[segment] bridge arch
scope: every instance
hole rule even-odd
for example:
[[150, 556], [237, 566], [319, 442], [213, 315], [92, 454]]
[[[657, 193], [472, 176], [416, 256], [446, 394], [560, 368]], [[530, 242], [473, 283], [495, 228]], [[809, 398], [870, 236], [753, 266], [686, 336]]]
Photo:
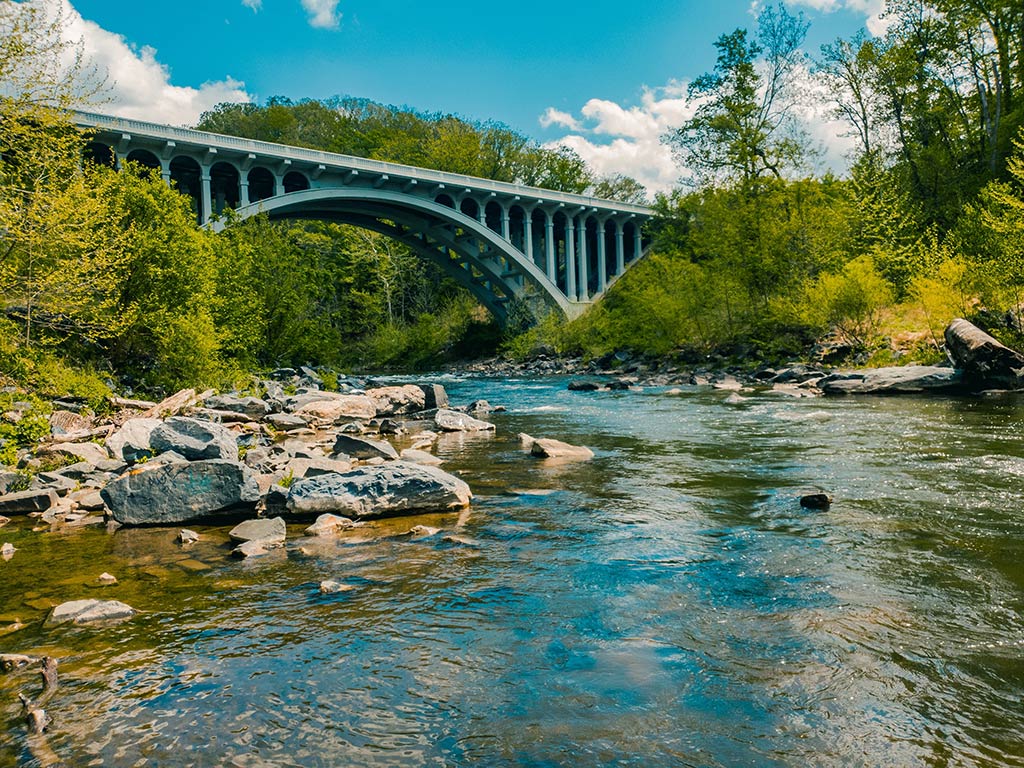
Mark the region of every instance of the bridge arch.
[[437, 264], [465, 287], [504, 324], [509, 320], [510, 305], [516, 301], [537, 317], [544, 313], [544, 306], [572, 319], [579, 314], [583, 307], [570, 301], [538, 266], [499, 234], [480, 221], [478, 203], [475, 217], [429, 198], [418, 197], [393, 190], [352, 187], [307, 189], [265, 199], [239, 208], [230, 220], [216, 220], [209, 225], [216, 231], [222, 230], [233, 221], [241, 221], [264, 212], [272, 219], [317, 219], [345, 223], [376, 231], [402, 242], [419, 255]]

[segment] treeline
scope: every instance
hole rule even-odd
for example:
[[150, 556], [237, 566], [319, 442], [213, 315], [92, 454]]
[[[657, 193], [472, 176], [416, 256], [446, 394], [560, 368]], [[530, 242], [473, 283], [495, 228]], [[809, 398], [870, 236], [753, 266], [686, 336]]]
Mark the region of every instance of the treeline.
[[[1024, 113], [1024, 4], [1002, 0], [889, 0], [884, 36], [835, 40], [811, 59], [802, 52], [807, 22], [779, 5], [762, 10], [756, 32], [739, 29], [718, 38], [716, 68], [691, 83], [690, 95], [699, 105], [693, 118], [667, 137], [689, 177], [688, 184], [656, 201], [662, 218], [655, 228], [653, 254], [616, 285], [604, 302], [572, 326], [548, 322], [512, 347], [522, 355], [539, 343], [595, 355], [622, 348], [661, 354], [682, 348], [695, 353], [722, 352], [751, 359], [789, 357], [828, 352], [834, 359], [873, 364], [941, 358], [942, 328], [954, 316], [969, 316], [1009, 343], [1020, 343], [1024, 271], [1024, 153], [1020, 140]], [[843, 123], [854, 144], [848, 178], [811, 174], [816, 152], [796, 115], [810, 107], [825, 109]]]

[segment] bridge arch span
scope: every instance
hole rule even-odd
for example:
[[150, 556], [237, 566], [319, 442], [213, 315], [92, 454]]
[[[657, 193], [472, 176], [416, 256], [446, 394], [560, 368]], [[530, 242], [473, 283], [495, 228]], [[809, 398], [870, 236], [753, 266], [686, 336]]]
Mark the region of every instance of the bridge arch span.
[[539, 267], [500, 235], [478, 219], [431, 199], [409, 195], [394, 190], [359, 188], [322, 188], [297, 191], [264, 199], [236, 210], [232, 218], [212, 221], [210, 227], [219, 232], [233, 221], [241, 221], [265, 212], [271, 220], [294, 219], [318, 219], [350, 224], [375, 231], [400, 241], [422, 257], [434, 262], [466, 288], [504, 324], [509, 320], [510, 305], [517, 300], [536, 316], [542, 315], [546, 306], [569, 318], [577, 316], [584, 308], [571, 302]]

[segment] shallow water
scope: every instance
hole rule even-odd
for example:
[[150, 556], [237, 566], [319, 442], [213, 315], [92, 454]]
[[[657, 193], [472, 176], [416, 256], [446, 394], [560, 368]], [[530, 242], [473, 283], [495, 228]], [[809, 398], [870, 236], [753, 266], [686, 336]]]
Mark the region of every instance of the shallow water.
[[[28, 626], [0, 638], [0, 651], [59, 656], [62, 686], [47, 708], [56, 720], [45, 743], [29, 743], [20, 722], [15, 693], [36, 687], [32, 674], [0, 676], [0, 765], [42, 765], [55, 754], [73, 766], [556, 766], [1024, 766], [1024, 400], [795, 399], [763, 392], [726, 405], [727, 391], [572, 393], [564, 381], [443, 380], [456, 403], [482, 397], [507, 406], [493, 438], [447, 437], [437, 451], [477, 494], [468, 514], [397, 519], [355, 531], [336, 542], [299, 541], [303, 526], [292, 527], [289, 549], [249, 563], [230, 559], [225, 529], [203, 528], [204, 540], [185, 551], [174, 542], [175, 529], [39, 533], [18, 522], [0, 530], [20, 551], [0, 568], [0, 629], [18, 618]], [[90, 596], [121, 599], [144, 612], [131, 621], [105, 629], [41, 626], [49, 604]], [[551, 465], [521, 452], [517, 432], [587, 444], [598, 456], [586, 464]], [[828, 511], [804, 511], [797, 502], [803, 489], [826, 488], [837, 500]], [[328, 577], [354, 586], [347, 592], [322, 597], [317, 584]], [[443, 529], [433, 538], [401, 536], [418, 523]], [[120, 579], [112, 588], [91, 585], [103, 570]]]

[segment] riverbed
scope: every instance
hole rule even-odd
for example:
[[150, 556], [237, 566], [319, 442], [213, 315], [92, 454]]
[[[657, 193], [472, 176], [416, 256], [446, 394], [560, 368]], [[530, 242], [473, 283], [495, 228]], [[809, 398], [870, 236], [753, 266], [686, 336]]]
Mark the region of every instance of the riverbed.
[[[769, 392], [732, 394], [705, 387], [618, 392], [569, 392], [566, 379], [499, 380], [440, 377], [455, 404], [483, 398], [508, 409], [486, 417], [498, 426], [495, 436], [446, 435], [435, 451], [476, 493], [468, 513], [392, 519], [347, 532], [335, 541], [302, 539], [303, 524], [289, 527], [289, 547], [250, 561], [231, 559], [227, 529], [193, 526], [204, 538], [185, 550], [174, 540], [178, 528], [42, 533], [18, 519], [0, 532], [18, 551], [0, 566], [0, 630], [19, 619], [26, 627], [0, 637], [0, 651], [52, 655], [60, 660], [61, 688], [46, 708], [55, 720], [43, 745], [26, 739], [15, 694], [36, 685], [31, 675], [0, 675], [0, 765], [44, 765], [50, 753], [75, 766], [741, 766], [1024, 766], [1024, 399], [800, 398]], [[142, 613], [111, 627], [43, 626], [49, 606], [85, 596], [124, 600]], [[590, 446], [597, 456], [586, 463], [545, 463], [522, 452], [519, 432]], [[800, 494], [819, 487], [835, 497], [829, 510], [801, 509]], [[351, 588], [321, 595], [319, 583], [330, 578]], [[408, 535], [416, 524], [440, 529], [435, 535]], [[117, 576], [116, 586], [97, 586], [103, 571]]]

